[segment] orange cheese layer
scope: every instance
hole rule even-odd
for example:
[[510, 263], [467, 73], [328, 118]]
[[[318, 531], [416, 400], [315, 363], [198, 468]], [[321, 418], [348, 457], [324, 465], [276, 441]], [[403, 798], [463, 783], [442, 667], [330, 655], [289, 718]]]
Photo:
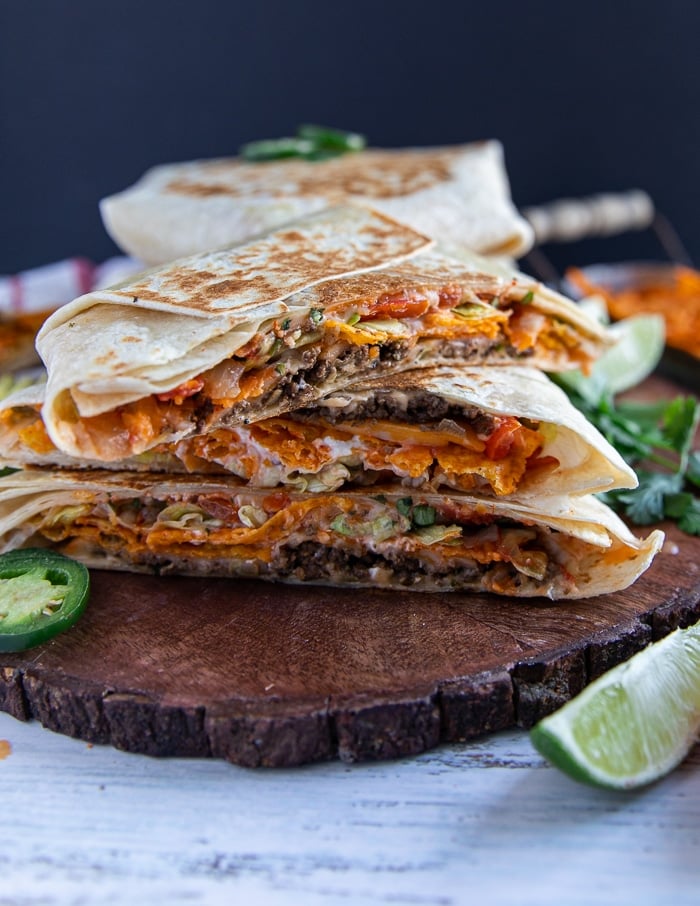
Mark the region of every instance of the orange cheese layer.
[[[432, 427], [373, 420], [332, 425], [324, 421], [302, 422], [286, 417], [275, 417], [250, 426], [249, 431], [257, 446], [248, 444], [244, 432], [223, 428], [172, 444], [156, 446], [155, 452], [177, 457], [189, 471], [210, 471], [218, 465], [225, 470], [234, 460], [236, 474], [254, 483], [258, 470], [279, 461], [291, 472], [315, 473], [335, 460], [328, 440], [349, 441], [353, 453], [367, 471], [382, 471], [390, 468], [399, 476], [418, 479], [435, 466], [443, 470], [455, 485], [466, 491], [476, 486], [475, 476], [479, 476], [490, 484], [495, 493], [501, 495], [514, 493], [529, 467], [538, 468], [546, 464], [535, 456], [543, 441], [537, 430], [525, 427], [513, 418], [496, 419], [497, 428], [490, 437], [483, 439], [466, 423], [455, 433]], [[48, 455], [55, 449], [38, 414], [22, 414], [7, 410], [0, 418], [10, 429], [14, 426], [21, 443], [40, 455]], [[269, 457], [261, 456], [260, 449], [269, 451]], [[547, 465], [557, 465], [552, 459]]]
[[[131, 555], [158, 553], [208, 559], [226, 557], [271, 562], [277, 548], [293, 537], [296, 544], [307, 538], [329, 547], [349, 545], [365, 551], [372, 531], [363, 534], [363, 528], [379, 515], [387, 517], [389, 510], [367, 498], [359, 500], [332, 494], [317, 498], [288, 502], [258, 527], [248, 527], [241, 524], [194, 528], [187, 524], [177, 527], [158, 522], [142, 525], [126, 525], [117, 519], [89, 512], [77, 516], [73, 522], [48, 517], [45, 525], [38, 528], [42, 534], [54, 543], [79, 538], [107, 551], [125, 551]], [[409, 522], [396, 514], [396, 534], [377, 543], [380, 550], [384, 544], [410, 552], [430, 551], [426, 555], [435, 563], [448, 560], [455, 562], [465, 558], [481, 563], [509, 561], [516, 555], [519, 535], [535, 540], [535, 530], [508, 529], [471, 533], [469, 528], [482, 529], [493, 521], [488, 514], [460, 510], [460, 518], [465, 524], [466, 534], [449, 537], [448, 541], [427, 542], [417, 533], [408, 530]], [[330, 525], [340, 515], [345, 516], [351, 536], [333, 530]]]
[[[176, 453], [187, 466], [196, 471], [197, 463], [189, 458], [192, 454], [205, 463], [235, 457], [239, 476], [253, 481], [258, 468], [274, 461], [280, 462], [291, 472], [303, 471], [313, 473], [334, 462], [334, 453], [327, 441], [334, 440], [346, 441], [367, 471], [381, 471], [391, 468], [400, 476], [418, 479], [434, 466], [441, 468], [464, 490], [474, 486], [473, 476], [480, 476], [489, 482], [497, 494], [513, 493], [528, 468], [528, 462], [542, 446], [542, 438], [538, 431], [528, 428], [511, 418], [497, 420], [496, 434], [508, 426], [507, 441], [492, 449], [488, 439], [482, 441], [467, 423], [460, 434], [427, 427], [377, 420], [332, 424], [323, 422], [299, 422], [290, 418], [276, 417], [252, 425], [249, 430], [258, 447], [269, 450], [269, 457], [261, 463], [259, 453], [248, 445], [234, 429], [218, 429], [212, 433], [181, 442]], [[169, 451], [170, 446], [162, 446], [163, 453]]]

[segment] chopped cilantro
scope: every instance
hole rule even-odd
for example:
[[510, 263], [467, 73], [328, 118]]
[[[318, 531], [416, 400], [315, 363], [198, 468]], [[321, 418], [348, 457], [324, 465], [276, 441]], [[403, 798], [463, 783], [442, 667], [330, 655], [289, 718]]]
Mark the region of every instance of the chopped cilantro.
[[561, 383], [573, 403], [594, 424], [630, 465], [637, 469], [639, 484], [637, 488], [611, 491], [601, 495], [602, 499], [634, 523], [644, 525], [667, 519], [675, 520], [681, 529], [690, 534], [700, 535], [700, 501], [696, 488], [700, 487], [700, 451], [691, 450], [700, 419], [700, 402], [692, 397], [683, 397], [651, 403], [616, 401], [609, 392], [590, 399]]
[[534, 299], [534, 293], [531, 289], [520, 299], [520, 304], [525, 305], [532, 303]]
[[323, 312], [321, 309], [313, 308], [310, 311], [310, 318], [314, 324], [319, 325], [323, 319]]
[[396, 505], [399, 513], [404, 516], [409, 517], [411, 512], [412, 504], [413, 502], [411, 497], [407, 497], [398, 500]]
[[433, 525], [435, 523], [437, 514], [435, 508], [431, 506], [422, 504], [413, 505], [413, 501], [411, 497], [407, 497], [398, 500], [396, 504], [397, 509], [400, 515], [411, 519], [413, 527], [424, 527]]
[[688, 458], [688, 465], [686, 475], [687, 480], [691, 482], [696, 486], [700, 486], [700, 451], [693, 451]]
[[294, 136], [250, 142], [240, 147], [240, 154], [246, 160], [252, 162], [269, 161], [287, 158], [300, 158], [311, 161], [322, 160], [348, 153], [360, 151], [366, 146], [366, 138], [360, 134], [313, 124], [305, 124], [298, 127]]
[[413, 510], [413, 523], [417, 526], [430, 526], [434, 524], [436, 519], [436, 511], [434, 507], [427, 505], [416, 505]]

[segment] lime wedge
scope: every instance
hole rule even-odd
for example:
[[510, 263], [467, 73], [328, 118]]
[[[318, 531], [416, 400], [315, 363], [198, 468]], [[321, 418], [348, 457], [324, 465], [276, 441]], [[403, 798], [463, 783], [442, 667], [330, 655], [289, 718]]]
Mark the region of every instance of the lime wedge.
[[609, 388], [613, 394], [621, 393], [635, 386], [651, 374], [659, 362], [664, 351], [665, 337], [665, 322], [661, 315], [637, 315], [622, 320], [610, 326], [609, 331], [616, 341], [614, 346], [605, 353], [595, 367], [605, 376]]
[[576, 391], [586, 400], [595, 404], [606, 391], [613, 395], [623, 392], [637, 385], [653, 372], [660, 360], [664, 350], [665, 338], [665, 323], [663, 317], [656, 315], [636, 315], [617, 322], [608, 328], [616, 343], [608, 349], [595, 364], [589, 376], [585, 376], [578, 370], [557, 375], [558, 380], [568, 388]]
[[687, 629], [675, 631], [600, 677], [558, 711], [538, 723], [530, 732], [534, 747], [553, 764], [577, 780], [612, 789], [632, 789], [659, 779], [679, 764], [690, 750], [700, 731], [700, 623]]

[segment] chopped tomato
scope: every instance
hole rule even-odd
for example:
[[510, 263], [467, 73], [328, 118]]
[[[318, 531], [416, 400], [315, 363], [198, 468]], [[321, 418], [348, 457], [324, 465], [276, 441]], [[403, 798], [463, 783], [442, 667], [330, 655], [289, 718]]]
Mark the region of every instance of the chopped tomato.
[[402, 291], [394, 294], [385, 294], [371, 304], [368, 315], [368, 319], [377, 318], [415, 318], [420, 317], [426, 313], [430, 307], [430, 302], [426, 297], [414, 291]]
[[263, 508], [269, 513], [274, 513], [287, 507], [291, 501], [288, 493], [282, 491], [278, 491], [266, 496], [262, 501]]
[[452, 308], [456, 306], [462, 301], [463, 293], [462, 287], [458, 284], [450, 284], [440, 289], [439, 294], [439, 306], [442, 308], [447, 307]]
[[172, 401], [179, 405], [185, 399], [201, 391], [204, 386], [204, 381], [198, 378], [194, 378], [184, 382], [171, 390], [161, 393], [155, 395], [158, 400], [162, 402]]
[[491, 459], [502, 459], [508, 455], [516, 439], [517, 434], [521, 427], [517, 419], [512, 417], [507, 417], [500, 420], [498, 426], [486, 440], [486, 455]]
[[238, 517], [238, 507], [234, 505], [231, 499], [222, 494], [212, 493], [214, 494], [200, 495], [197, 499], [197, 504], [211, 516], [224, 522], [228, 525], [241, 525], [240, 521]]

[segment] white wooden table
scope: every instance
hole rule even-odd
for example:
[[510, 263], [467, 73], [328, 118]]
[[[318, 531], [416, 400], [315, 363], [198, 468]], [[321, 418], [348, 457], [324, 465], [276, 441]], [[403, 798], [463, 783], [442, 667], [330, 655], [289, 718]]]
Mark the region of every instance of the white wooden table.
[[0, 850], [0, 906], [56, 906], [60, 904], [281, 904], [419, 904], [423, 906], [458, 904], [696, 904], [700, 902], [700, 749], [696, 749], [682, 767], [659, 784], [636, 794], [613, 794], [578, 785], [544, 763], [523, 732], [507, 732], [464, 745], [445, 746], [418, 757], [387, 763], [348, 765], [337, 762], [292, 769], [252, 771], [214, 760], [157, 760], [69, 739], [0, 714], [0, 739], [10, 742], [12, 752], [0, 762], [1, 845]]

